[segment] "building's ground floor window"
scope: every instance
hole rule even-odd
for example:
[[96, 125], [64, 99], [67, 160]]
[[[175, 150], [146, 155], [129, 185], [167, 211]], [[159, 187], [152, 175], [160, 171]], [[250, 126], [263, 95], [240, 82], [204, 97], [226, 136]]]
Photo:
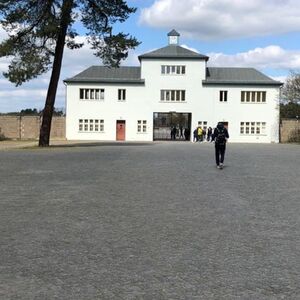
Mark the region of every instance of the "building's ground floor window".
[[266, 122], [240, 122], [240, 134], [245, 135], [262, 135], [266, 134]]
[[79, 132], [104, 132], [104, 120], [94, 119], [79, 119]]
[[146, 133], [147, 131], [147, 121], [145, 120], [138, 120], [137, 123], [137, 132], [140, 133]]
[[207, 121], [198, 121], [198, 126], [205, 130], [207, 130]]

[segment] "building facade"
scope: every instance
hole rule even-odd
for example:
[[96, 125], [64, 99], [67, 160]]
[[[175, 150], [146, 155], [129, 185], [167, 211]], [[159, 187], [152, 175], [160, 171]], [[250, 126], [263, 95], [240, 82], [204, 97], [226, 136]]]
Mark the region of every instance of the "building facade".
[[[179, 34], [173, 29], [168, 35], [169, 43], [166, 47], [139, 56], [140, 66], [132, 67], [109, 68], [102, 66], [93, 66], [73, 77], [65, 80], [66, 88], [66, 138], [70, 140], [92, 140], [113, 141], [117, 140], [134, 141], [142, 141], [165, 140], [171, 139], [170, 129], [176, 126], [178, 134], [182, 127], [187, 139], [192, 141], [194, 129], [199, 126], [203, 128], [214, 127], [221, 121], [228, 127], [231, 142], [275, 143], [279, 142], [279, 96], [281, 83], [272, 79], [252, 68], [225, 68], [207, 67], [209, 57], [189, 50], [179, 46]], [[176, 139], [186, 140], [178, 135]]]

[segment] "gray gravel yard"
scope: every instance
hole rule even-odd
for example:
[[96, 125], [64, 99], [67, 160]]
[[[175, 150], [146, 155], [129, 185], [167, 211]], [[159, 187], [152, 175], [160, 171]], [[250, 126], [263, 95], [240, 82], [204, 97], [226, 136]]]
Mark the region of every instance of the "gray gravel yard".
[[215, 169], [213, 144], [157, 142], [153, 143], [103, 143], [69, 147], [0, 151], [0, 231], [0, 299], [6, 300], [15, 299], [63, 299], [108, 299], [145, 299], [149, 300], [170, 299], [251, 299], [255, 300], [274, 299], [300, 299], [300, 145], [278, 145], [228, 144], [224, 170]]

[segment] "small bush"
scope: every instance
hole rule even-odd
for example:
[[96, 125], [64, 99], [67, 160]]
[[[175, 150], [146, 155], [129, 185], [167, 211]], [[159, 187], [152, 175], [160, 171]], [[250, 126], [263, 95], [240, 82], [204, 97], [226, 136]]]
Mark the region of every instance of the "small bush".
[[3, 135], [0, 131], [0, 141], [3, 141], [7, 139], [4, 134]]

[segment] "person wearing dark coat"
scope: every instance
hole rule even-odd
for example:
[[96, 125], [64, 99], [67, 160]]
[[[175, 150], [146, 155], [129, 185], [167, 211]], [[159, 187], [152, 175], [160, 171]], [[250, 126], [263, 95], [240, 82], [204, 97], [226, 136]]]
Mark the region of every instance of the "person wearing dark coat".
[[211, 142], [212, 136], [212, 129], [210, 126], [207, 131], [207, 141], [210, 142]]
[[215, 142], [215, 156], [216, 164], [218, 169], [222, 169], [223, 167], [225, 155], [226, 147], [226, 143], [229, 136], [227, 129], [224, 126], [222, 122], [219, 122], [217, 126], [214, 131], [213, 135]]

